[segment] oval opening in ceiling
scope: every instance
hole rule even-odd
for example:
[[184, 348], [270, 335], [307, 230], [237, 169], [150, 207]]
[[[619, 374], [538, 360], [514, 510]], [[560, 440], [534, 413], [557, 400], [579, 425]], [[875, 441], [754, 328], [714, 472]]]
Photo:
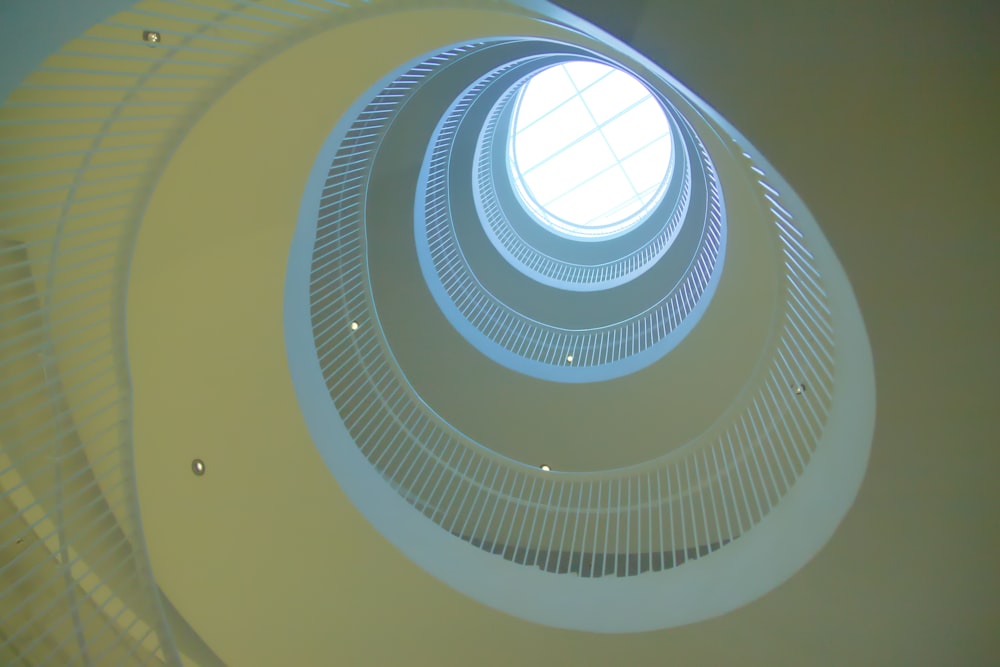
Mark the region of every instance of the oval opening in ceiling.
[[525, 207], [537, 221], [550, 230], [575, 239], [601, 239], [625, 233], [643, 222], [663, 197], [669, 177], [672, 145], [669, 121], [659, 101], [639, 79], [618, 68], [591, 61], [571, 61], [547, 68], [532, 76], [519, 93], [512, 121], [507, 159], [514, 190]]

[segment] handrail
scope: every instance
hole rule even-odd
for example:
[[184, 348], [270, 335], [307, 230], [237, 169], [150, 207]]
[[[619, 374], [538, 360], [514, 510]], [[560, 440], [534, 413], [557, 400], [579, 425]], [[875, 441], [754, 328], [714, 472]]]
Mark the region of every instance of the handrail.
[[[475, 547], [523, 565], [536, 566], [549, 573], [625, 577], [674, 568], [727, 547], [760, 522], [792, 487], [819, 442], [832, 393], [832, 331], [820, 274], [794, 221], [782, 211], [780, 196], [757, 164], [745, 165], [756, 170], [761, 201], [771, 202], [774, 216], [770, 231], [787, 253], [777, 334], [756, 375], [758, 381], [704, 435], [678, 450], [634, 467], [591, 473], [546, 472], [499, 455], [457, 431], [420, 399], [398, 367], [379, 328], [367, 276], [364, 242], [366, 185], [363, 179], [345, 180], [345, 170], [367, 172], [377, 157], [379, 141], [407, 100], [376, 97], [378, 113], [349, 129], [330, 168], [317, 225], [311, 284], [313, 330], [319, 362], [336, 410], [361, 453], [401, 497], [441, 527]], [[438, 135], [428, 158], [430, 188], [443, 187], [450, 137]], [[703, 144], [699, 146], [702, 163], [709, 174], [708, 216], [721, 216], [721, 197], [713, 165]], [[522, 321], [510, 333], [511, 349], [525, 355], [524, 342], [537, 339], [540, 349], [552, 349], [551, 336], [523, 334], [530, 324]], [[482, 300], [466, 288], [454, 287], [455, 302], [481, 308]], [[447, 220], [447, 203], [428, 200], [428, 219]], [[441, 249], [442, 267], [461, 260], [457, 251]], [[448, 225], [439, 225], [427, 233], [433, 242], [447, 234]], [[441, 122], [448, 133], [458, 126], [458, 116]], [[440, 277], [447, 286], [457, 277], [446, 273]], [[360, 325], [346, 334], [350, 321]]]
[[[575, 368], [613, 364], [654, 346], [679, 327], [701, 299], [717, 269], [723, 230], [719, 191], [710, 157], [698, 140], [699, 160], [707, 177], [706, 229], [686, 273], [676, 286], [654, 304], [624, 320], [600, 327], [576, 330], [555, 326], [529, 318], [493, 295], [478, 279], [461, 250], [457, 240], [450, 206], [449, 181], [443, 176], [447, 173], [460, 119], [483, 89], [505, 70], [501, 67], [469, 90], [443, 123], [428, 161], [430, 165], [425, 210], [427, 244], [441, 285], [464, 319], [494, 344], [531, 361], [558, 367], [565, 366], [569, 354]], [[687, 202], [690, 197], [689, 173], [683, 206], [676, 207], [663, 231], [648, 244], [614, 263], [596, 266], [573, 266], [566, 262], [552, 263], [561, 272], [573, 267], [580, 270], [575, 280], [581, 282], [608, 282], [636, 273], [634, 261], [652, 246], [659, 246], [649, 259], [654, 259], [669, 243], [688, 211]], [[480, 179], [488, 181], [487, 200], [497, 198], [492, 186], [492, 169], [480, 165]], [[489, 222], [503, 227], [502, 215], [495, 206], [490, 208]]]
[[[258, 62], [312, 31], [382, 10], [367, 3], [281, 0], [144, 0], [94, 25], [53, 53], [13, 90], [0, 109], [0, 582], [0, 661], [40, 665], [180, 665], [180, 657], [164, 616], [145, 545], [139, 516], [131, 437], [131, 393], [124, 330], [124, 292], [135, 234], [157, 177], [181, 139], [209, 105]], [[143, 30], [161, 29], [163, 39], [154, 45], [143, 41]]]

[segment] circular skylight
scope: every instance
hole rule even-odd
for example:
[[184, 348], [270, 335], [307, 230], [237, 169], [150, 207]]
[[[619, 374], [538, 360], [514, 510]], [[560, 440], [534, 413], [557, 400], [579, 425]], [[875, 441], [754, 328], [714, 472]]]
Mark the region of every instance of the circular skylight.
[[572, 61], [547, 68], [532, 76], [520, 91], [512, 119], [508, 156], [513, 186], [525, 207], [539, 222], [557, 232], [574, 238], [593, 239], [621, 234], [642, 222], [663, 196], [670, 169], [672, 146], [669, 123], [661, 104], [641, 81], [620, 69], [596, 62]]

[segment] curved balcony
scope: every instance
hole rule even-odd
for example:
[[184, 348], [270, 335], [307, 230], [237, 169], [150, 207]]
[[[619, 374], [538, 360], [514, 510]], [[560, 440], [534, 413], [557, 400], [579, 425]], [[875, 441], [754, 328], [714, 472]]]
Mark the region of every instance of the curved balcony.
[[[117, 5], [118, 13], [101, 20], [82, 19], [79, 35], [55, 51], [12, 90], [0, 110], [0, 576], [0, 660], [13, 664], [94, 665], [219, 664], [219, 660], [158, 591], [140, 521], [133, 451], [133, 399], [125, 325], [126, 290], [138, 226], [173, 152], [202, 115], [241, 78], [274, 55], [330, 27], [394, 11], [391, 3], [161, 0]], [[547, 471], [505, 455], [455, 429], [413, 389], [381, 331], [367, 272], [364, 237], [367, 175], [390, 121], [410, 94], [477, 44], [460, 46], [411, 67], [355, 115], [327, 165], [329, 181], [313, 215], [309, 252], [310, 307], [301, 313], [305, 345], [349, 437], [335, 443], [360, 454], [386, 490], [464, 550], [560, 581], [665, 577], [717, 559], [793, 510], [815, 485], [815, 460], [837, 458], [837, 448], [868, 428], [866, 344], [847, 283], [814, 222], [787, 185], [741, 136], [708, 112], [693, 121], [732, 140], [722, 153], [700, 146], [695, 160], [713, 183], [716, 160], [728, 160], [720, 184], [739, 173], [753, 188], [782, 262], [773, 335], [739, 398], [699, 438], [653, 459], [609, 471]], [[508, 352], [562, 369], [568, 354], [577, 368], [612, 364], [663, 337], [689, 313], [711, 276], [707, 265], [694, 263], [690, 280], [655, 307], [600, 333], [501, 318], [472, 283], [449, 297], [472, 308], [462, 315]], [[818, 550], [839, 516], [805, 546], [788, 552], [786, 570]], [[721, 221], [724, 192], [710, 187], [704, 201], [709, 220]], [[418, 553], [413, 559], [441, 577], [441, 565]], [[856, 488], [848, 485], [837, 496], [845, 512]], [[722, 252], [718, 228], [705, 243]], [[591, 627], [595, 619], [568, 619], [570, 626]], [[842, 468], [857, 474], [857, 450]], [[554, 278], [562, 274], [554, 265], [536, 269]], [[497, 4], [510, 11], [531, 14], [521, 5]], [[383, 518], [374, 518], [381, 531], [392, 534]], [[758, 595], [769, 580], [743, 596]]]

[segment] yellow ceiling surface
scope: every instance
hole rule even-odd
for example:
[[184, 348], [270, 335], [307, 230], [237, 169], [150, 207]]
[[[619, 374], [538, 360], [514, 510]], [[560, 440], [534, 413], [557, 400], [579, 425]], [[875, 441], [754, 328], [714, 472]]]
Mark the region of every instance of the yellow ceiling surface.
[[[336, 119], [372, 82], [362, 71], [394, 68], [403, 54], [419, 55], [432, 47], [471, 37], [468, 26], [481, 24], [484, 35], [539, 29], [494, 11], [453, 10], [454, 23], [417, 12], [393, 14], [326, 31], [263, 63], [222, 97], [189, 132], [155, 187], [132, 261], [127, 307], [130, 362], [135, 388], [135, 444], [142, 517], [155, 575], [166, 596], [224, 663], [231, 665], [503, 665], [659, 663], [694, 665], [989, 665], [1000, 661], [997, 621], [1000, 486], [993, 480], [1000, 458], [995, 414], [1000, 243], [992, 178], [996, 173], [998, 82], [997, 11], [972, 3], [917, 3], [894, 9], [855, 2], [826, 6], [754, 2], [678, 7], [638, 0], [620, 3], [563, 2], [627, 40], [713, 104], [766, 154], [812, 209], [849, 273], [869, 329], [878, 378], [878, 419], [869, 472], [857, 502], [828, 546], [795, 577], [762, 599], [722, 617], [690, 626], [636, 635], [598, 635], [545, 628], [493, 611], [448, 588], [412, 564], [368, 524], [338, 487], [311, 443], [295, 399], [285, 357], [282, 306], [287, 254], [304, 184], [317, 151]], [[206, 476], [192, 476], [189, 465], [195, 456], [206, 460]], [[365, 68], [352, 68], [350, 54], [364, 54]]]

